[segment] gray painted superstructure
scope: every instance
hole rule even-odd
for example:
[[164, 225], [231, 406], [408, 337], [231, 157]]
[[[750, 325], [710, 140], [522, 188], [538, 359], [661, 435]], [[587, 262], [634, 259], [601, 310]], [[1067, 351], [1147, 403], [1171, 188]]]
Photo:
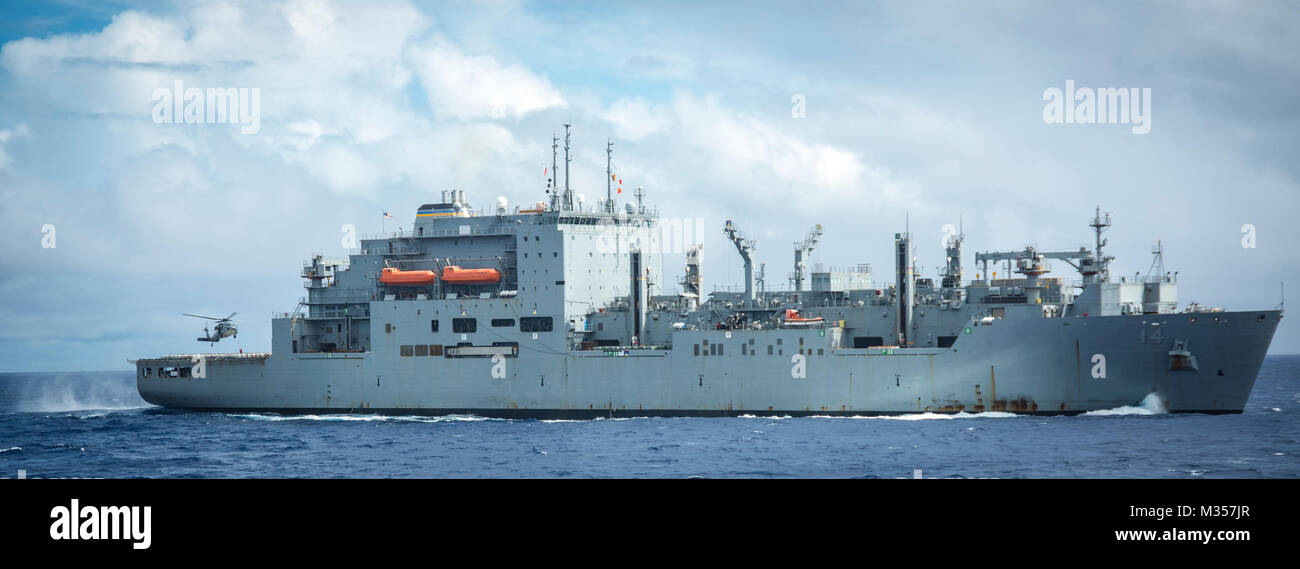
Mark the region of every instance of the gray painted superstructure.
[[[1016, 251], [977, 254], [984, 270], [963, 284], [960, 235], [947, 243], [947, 265], [938, 282], [916, 275], [911, 236], [897, 234], [893, 283], [863, 288], [861, 279], [813, 275], [813, 290], [768, 291], [755, 285], [749, 242], [728, 222], [726, 229], [746, 263], [744, 292], [718, 292], [701, 299], [699, 248], [689, 248], [684, 277], [665, 275], [659, 254], [668, 240], [656, 212], [640, 204], [584, 206], [566, 185], [532, 208], [474, 211], [461, 191], [444, 192], [442, 202], [421, 206], [412, 231], [367, 239], [343, 261], [316, 256], [303, 265], [307, 293], [295, 311], [272, 319], [273, 351], [263, 354], [185, 354], [137, 360], [138, 388], [145, 400], [165, 407], [313, 412], [464, 413], [510, 417], [967, 412], [1073, 413], [1136, 404], [1154, 393], [1170, 411], [1241, 412], [1280, 318], [1281, 309], [1232, 312], [1194, 306], [1177, 311], [1176, 276], [1158, 273], [1138, 282], [1110, 281], [1101, 233], [1111, 222], [1096, 214], [1096, 249], [1060, 252]], [[384, 268], [445, 274], [447, 266], [497, 270], [497, 282], [393, 286], [379, 281]], [[1048, 259], [1064, 260], [1080, 271], [1081, 283], [1046, 277]], [[1019, 278], [990, 279], [987, 263], [1007, 263]], [[796, 254], [795, 285], [803, 289], [804, 254]], [[667, 283], [684, 283], [681, 293], [670, 293]]]

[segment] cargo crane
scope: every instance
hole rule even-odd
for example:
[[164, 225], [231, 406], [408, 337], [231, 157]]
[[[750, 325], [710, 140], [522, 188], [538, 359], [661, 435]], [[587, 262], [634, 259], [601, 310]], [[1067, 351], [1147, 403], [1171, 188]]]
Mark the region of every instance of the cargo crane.
[[731, 220], [725, 220], [724, 232], [735, 245], [744, 263], [745, 279], [745, 301], [748, 306], [753, 306], [755, 300], [754, 271], [752, 255], [755, 248], [755, 241], [745, 238]]
[[1064, 260], [1087, 277], [1090, 264], [1085, 262], [1094, 259], [1092, 252], [1082, 247], [1076, 251], [1038, 251], [1031, 245], [1022, 250], [995, 252], [980, 252], [976, 254], [976, 262], [981, 263], [983, 272], [983, 279], [987, 285], [989, 280], [988, 261], [998, 262], [1007, 261], [1015, 263], [1014, 272], [1020, 273], [1032, 278], [1050, 271], [1043, 262], [1044, 259], [1051, 259]]
[[804, 241], [800, 243], [795, 243], [794, 258], [794, 266], [793, 283], [795, 292], [801, 292], [806, 270], [806, 260], [811, 254], [823, 234], [822, 225], [818, 224], [810, 229]]
[[1094, 258], [1092, 253], [1083, 247], [1076, 251], [1037, 251], [1033, 246], [1027, 246], [1024, 250], [993, 252], [980, 252], [976, 254], [976, 262], [981, 264], [983, 272], [983, 280], [986, 285], [989, 281], [988, 263], [1005, 261], [1014, 263], [1013, 271], [1032, 279], [1050, 271], [1043, 261], [1047, 259], [1064, 260], [1087, 277], [1089, 264], [1085, 262]]
[[1115, 257], [1103, 255], [1102, 249], [1108, 242], [1100, 236], [1111, 226], [1110, 213], [1103, 217], [1098, 206], [1095, 217], [1089, 222], [1096, 235], [1096, 246], [1092, 252], [1081, 246], [1077, 251], [1037, 251], [1031, 246], [1019, 251], [983, 252], [976, 254], [976, 262], [981, 264], [983, 272], [982, 279], [987, 287], [990, 280], [988, 261], [998, 262], [1003, 261], [1016, 263], [1015, 272], [1023, 274], [1032, 280], [1049, 271], [1041, 261], [1045, 259], [1053, 259], [1064, 260], [1077, 270], [1084, 278], [1084, 284], [1108, 281], [1109, 273], [1108, 265]]
[[686, 251], [686, 265], [685, 274], [681, 282], [683, 289], [681, 296], [685, 299], [684, 305], [690, 308], [697, 308], [701, 294], [701, 264], [702, 244], [696, 244]]

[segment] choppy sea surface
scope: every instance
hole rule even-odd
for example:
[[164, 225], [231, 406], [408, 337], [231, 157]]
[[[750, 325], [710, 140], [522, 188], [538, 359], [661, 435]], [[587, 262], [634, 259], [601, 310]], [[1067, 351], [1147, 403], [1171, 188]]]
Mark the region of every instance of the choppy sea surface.
[[1245, 412], [1239, 415], [1160, 414], [1156, 405], [1126, 407], [1070, 417], [1038, 417], [999, 413], [861, 418], [645, 418], [572, 421], [502, 420], [463, 416], [368, 416], [245, 414], [173, 411], [147, 405], [136, 393], [132, 372], [0, 374], [0, 478], [14, 478], [21, 469], [30, 478], [227, 477], [480, 477], [529, 478], [612, 477], [773, 477], [902, 478], [970, 478], [1077, 477], [1103, 478], [1300, 477], [1300, 356], [1271, 356], [1265, 362]]

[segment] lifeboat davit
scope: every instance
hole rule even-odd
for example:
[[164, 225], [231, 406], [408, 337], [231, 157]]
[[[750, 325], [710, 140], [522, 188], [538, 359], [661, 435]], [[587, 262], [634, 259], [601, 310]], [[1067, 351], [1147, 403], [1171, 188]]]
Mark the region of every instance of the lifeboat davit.
[[399, 286], [406, 286], [425, 285], [432, 284], [437, 281], [438, 277], [437, 273], [427, 270], [401, 270], [394, 268], [383, 268], [380, 277], [380, 282], [390, 285]]
[[463, 269], [458, 266], [451, 265], [446, 267], [441, 275], [444, 282], [456, 284], [481, 284], [498, 283], [500, 280], [500, 273], [495, 269], [488, 268], [480, 269]]

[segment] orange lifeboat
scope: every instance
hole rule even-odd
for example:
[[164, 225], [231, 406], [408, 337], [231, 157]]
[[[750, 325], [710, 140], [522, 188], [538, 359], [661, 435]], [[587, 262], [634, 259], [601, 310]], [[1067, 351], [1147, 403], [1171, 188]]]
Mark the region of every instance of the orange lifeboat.
[[438, 277], [437, 273], [427, 270], [412, 270], [406, 271], [393, 268], [383, 268], [380, 277], [380, 282], [390, 285], [399, 286], [411, 286], [432, 284], [437, 281]]
[[488, 268], [482, 269], [463, 269], [458, 266], [451, 265], [446, 267], [443, 272], [442, 277], [444, 282], [456, 284], [483, 284], [496, 283], [500, 281], [500, 273], [495, 269]]
[[784, 314], [784, 323], [791, 326], [809, 326], [822, 323], [824, 318], [820, 317], [806, 318], [801, 316], [797, 310], [787, 309]]

